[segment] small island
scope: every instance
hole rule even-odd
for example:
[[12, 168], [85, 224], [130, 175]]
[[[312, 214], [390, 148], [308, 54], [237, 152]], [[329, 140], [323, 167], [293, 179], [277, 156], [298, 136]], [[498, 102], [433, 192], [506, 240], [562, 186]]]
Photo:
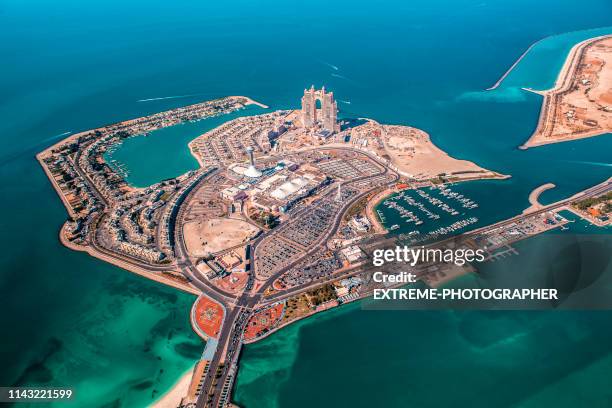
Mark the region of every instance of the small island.
[[[165, 406], [214, 407], [229, 405], [242, 345], [260, 340], [287, 325], [322, 311], [366, 297], [383, 286], [372, 278], [371, 252], [376, 248], [388, 247], [405, 238], [387, 232], [401, 227], [387, 227], [376, 205], [378, 201], [400, 212], [403, 224], [414, 225], [441, 218], [439, 212], [461, 218], [424, 236], [435, 249], [485, 247], [487, 260], [504, 256], [510, 243], [562, 226], [568, 221], [556, 213], [572, 203], [572, 197], [476, 230], [468, 229], [477, 219], [464, 214], [479, 205], [449, 188], [456, 182], [479, 179], [503, 179], [507, 176], [480, 167], [470, 161], [454, 159], [434, 145], [425, 131], [408, 126], [384, 125], [370, 119], [340, 119], [332, 91], [305, 89], [300, 109], [278, 111], [232, 119], [192, 140], [188, 146], [201, 168], [141, 189], [130, 185], [105, 159], [104, 153], [126, 139], [168, 126], [236, 111], [256, 101], [238, 95], [204, 102], [75, 134], [36, 155], [70, 215], [59, 233], [62, 244], [169, 286], [198, 295], [189, 315], [193, 329], [207, 343], [201, 358], [175, 389], [162, 399]], [[413, 274], [428, 286], [436, 286], [473, 268], [442, 263], [418, 265]], [[580, 200], [603, 196], [612, 189], [612, 179], [581, 193]], [[607, 212], [609, 203], [595, 202], [589, 204]], [[547, 185], [534, 192], [532, 201], [537, 205], [537, 196]], [[416, 198], [404, 194], [412, 190]]]

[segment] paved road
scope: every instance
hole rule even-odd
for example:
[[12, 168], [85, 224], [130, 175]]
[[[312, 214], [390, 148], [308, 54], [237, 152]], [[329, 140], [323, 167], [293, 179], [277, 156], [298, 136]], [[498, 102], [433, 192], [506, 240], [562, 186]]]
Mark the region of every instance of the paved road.
[[[227, 399], [231, 393], [231, 383], [235, 379], [227, 377], [232, 374], [242, 345], [242, 335], [245, 325], [253, 311], [259, 306], [283, 299], [340, 277], [350, 276], [364, 271], [368, 266], [363, 266], [332, 275], [322, 282], [306, 283], [297, 287], [278, 292], [264, 300], [263, 295], [264, 291], [277, 279], [306, 257], [322, 247], [337, 230], [344, 214], [351, 205], [380, 186], [376, 186], [346, 201], [336, 214], [332, 224], [323, 237], [302, 256], [275, 273], [260, 287], [254, 293], [252, 288], [246, 291], [230, 305], [231, 297], [211, 285], [203, 282], [193, 275], [192, 268], [184, 265], [184, 272], [194, 279], [196, 285], [209, 295], [211, 289], [217, 296], [216, 300], [226, 305], [228, 312], [219, 336], [219, 344], [215, 355], [209, 366], [209, 370], [203, 382], [202, 393], [196, 404], [198, 408], [209, 407], [217, 407], [221, 402], [221, 394], [226, 381], [230, 381], [230, 388]], [[463, 238], [471, 238], [535, 215], [567, 206], [576, 196], [569, 199], [563, 200], [527, 214], [523, 214], [464, 234]], [[580, 196], [585, 198], [603, 193], [612, 189], [612, 178], [599, 185], [584, 191]], [[268, 233], [261, 234], [251, 245], [250, 257], [251, 275], [254, 275], [254, 258], [257, 247], [265, 237], [275, 234], [273, 230]], [[375, 175], [352, 180], [346, 184], [362, 180], [377, 177], [390, 171], [385, 166], [385, 171]], [[184, 257], [185, 251], [184, 242], [179, 237], [177, 244]], [[310, 210], [306, 207], [292, 215], [304, 215]], [[400, 177], [393, 171], [394, 176], [391, 182], [395, 181]], [[442, 245], [449, 240], [445, 240], [435, 244]], [[334, 194], [332, 188], [326, 195]]]
[[[257, 291], [253, 292], [252, 287], [245, 291], [233, 305], [225, 304], [228, 311], [219, 336], [217, 351], [213, 359], [209, 364], [209, 370], [203, 382], [202, 392], [196, 404], [198, 408], [208, 407], [217, 407], [220, 402], [223, 387], [228, 379], [228, 375], [233, 372], [232, 366], [236, 363], [238, 355], [242, 346], [242, 336], [244, 327], [253, 311], [260, 305], [265, 290], [277, 279], [302, 260], [325, 245], [338, 228], [346, 211], [358, 200], [380, 187], [375, 186], [357, 195], [344, 203], [337, 212], [332, 223], [328, 228], [326, 234], [304, 254], [290, 264], [276, 272]], [[389, 173], [393, 176], [389, 180], [388, 184], [395, 181], [400, 177], [396, 173], [381, 165], [382, 171], [373, 175], [360, 177], [346, 182], [348, 184], [375, 178]], [[262, 234], [252, 242], [250, 254], [251, 276], [254, 276], [254, 256], [258, 245], [267, 237], [274, 234], [276, 230], [272, 230], [268, 233]], [[177, 246], [183, 258], [186, 253], [182, 238], [177, 238]], [[305, 207], [292, 214], [292, 218], [308, 213], [313, 208]], [[324, 195], [330, 197], [336, 192], [332, 186]], [[183, 270], [188, 276], [193, 277], [188, 266]], [[221, 302], [230, 300], [226, 299], [215, 299]], [[199, 288], [202, 282], [197, 278]], [[221, 372], [217, 378], [217, 370]], [[378, 160], [371, 158], [379, 164]], [[181, 225], [179, 220], [176, 225]], [[220, 292], [215, 287], [215, 292]], [[230, 388], [228, 394], [232, 393]], [[316, 285], [322, 284], [319, 281]]]
[[[263, 294], [270, 285], [299, 262], [321, 249], [336, 232], [346, 211], [358, 200], [380, 187], [376, 186], [358, 194], [345, 202], [335, 215], [333, 221], [323, 236], [301, 256], [269, 277], [255, 292], [251, 284], [240, 297], [223, 290], [212, 284], [198, 272], [188, 254], [183, 237], [183, 230], [185, 211], [190, 200], [198, 189], [197, 184], [187, 195], [180, 207], [176, 219], [174, 235], [177, 266], [196, 288], [222, 305], [226, 311], [218, 340], [217, 350], [209, 366], [208, 374], [204, 379], [201, 396], [196, 403], [198, 407], [212, 406], [217, 407], [221, 401], [222, 390], [226, 381], [234, 381], [228, 376], [233, 373], [233, 367], [237, 360], [242, 344], [242, 336], [244, 328], [250, 316], [257, 307], [292, 296], [329, 281], [363, 272], [367, 266], [360, 266], [332, 274], [323, 281], [306, 283], [277, 293], [264, 299]], [[561, 208], [567, 205], [573, 200], [602, 194], [612, 189], [612, 179], [584, 191], [568, 199], [557, 202], [527, 214], [523, 214], [464, 234], [463, 238], [472, 238], [519, 221], [525, 218]], [[174, 265], [152, 265], [105, 248], [99, 244], [96, 232], [99, 228], [91, 228], [88, 240], [96, 250], [131, 264], [150, 270], [162, 272], [174, 269]], [[346, 185], [390, 174], [389, 185], [399, 179], [398, 174], [389, 168], [376, 157], [367, 152], [349, 147], [327, 147], [323, 146], [304, 150], [342, 150], [354, 152], [367, 156], [381, 167], [381, 172], [374, 175], [365, 176], [343, 182]], [[88, 181], [93, 193], [104, 206], [108, 208], [108, 203], [84, 170], [79, 165], [80, 152], [75, 156], [74, 167], [80, 177]], [[276, 229], [259, 235], [251, 244], [250, 257], [251, 277], [255, 275], [255, 265], [254, 258], [257, 247], [266, 237], [275, 235]], [[290, 214], [294, 220], [307, 214], [313, 208], [306, 206]], [[331, 187], [322, 194], [329, 200], [335, 192], [335, 188]], [[200, 180], [198, 185], [218, 172], [213, 171]], [[94, 219], [94, 227], [103, 219], [103, 215]], [[378, 239], [371, 244], [380, 245], [383, 241]], [[443, 245], [447, 240], [435, 244]], [[209, 402], [208, 394], [212, 395]], [[218, 378], [216, 374], [220, 371]]]

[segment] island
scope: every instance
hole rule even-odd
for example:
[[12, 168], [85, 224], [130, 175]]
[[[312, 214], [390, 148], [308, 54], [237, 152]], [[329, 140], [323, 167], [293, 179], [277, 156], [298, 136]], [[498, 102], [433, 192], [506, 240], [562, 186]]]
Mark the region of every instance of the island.
[[526, 90], [540, 94], [544, 97], [539, 120], [535, 131], [531, 136], [520, 148], [525, 149], [542, 145], [580, 139], [605, 134], [612, 131], [612, 36], [608, 35], [584, 41], [573, 47], [559, 75], [554, 89], [546, 91]]
[[[69, 213], [59, 235], [62, 244], [133, 272], [198, 296], [189, 314], [193, 329], [206, 343], [201, 359], [173, 392], [164, 397], [164, 406], [210, 407], [229, 406], [242, 345], [259, 340], [289, 324], [319, 312], [368, 296], [382, 284], [372, 279], [372, 252], [409, 239], [437, 249], [484, 248], [487, 260], [506, 255], [514, 242], [563, 225], [568, 221], [557, 213], [578, 201], [603, 207], [612, 186], [612, 179], [568, 199], [547, 205], [538, 205], [536, 196], [550, 184], [533, 193], [533, 209], [510, 219], [469, 231], [475, 217], [451, 223], [417, 239], [415, 234], [390, 233], [376, 203], [398, 209], [406, 223], [421, 224], [420, 217], [439, 218], [423, 201], [454, 217], [479, 205], [449, 188], [456, 182], [481, 179], [503, 179], [508, 177], [467, 161], [455, 159], [436, 147], [424, 131], [408, 126], [384, 125], [368, 118], [340, 119], [332, 91], [305, 89], [299, 109], [278, 111], [232, 119], [192, 140], [188, 146], [201, 168], [142, 189], [131, 186], [105, 159], [105, 153], [123, 140], [168, 126], [235, 111], [257, 102], [242, 96], [226, 97], [102, 127], [70, 136], [36, 155]], [[455, 276], [473, 271], [471, 265], [429, 264], [415, 266], [414, 275], [428, 286], [436, 286]], [[420, 214], [416, 214], [397, 203], [401, 200]], [[436, 197], [448, 197], [452, 206]], [[417, 194], [417, 198], [406, 195], [407, 190]]]

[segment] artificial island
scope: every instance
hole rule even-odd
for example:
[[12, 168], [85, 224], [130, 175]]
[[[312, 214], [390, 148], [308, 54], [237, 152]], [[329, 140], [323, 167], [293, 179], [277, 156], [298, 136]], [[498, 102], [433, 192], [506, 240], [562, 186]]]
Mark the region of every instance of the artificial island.
[[548, 91], [537, 91], [530, 89], [526, 90], [540, 94], [544, 97], [537, 127], [531, 137], [520, 147], [524, 149], [549, 144], [579, 139], [601, 135], [612, 132], [612, 63], [612, 36], [609, 35], [586, 40], [573, 47], [559, 75], [554, 88]]
[[[423, 235], [416, 231], [396, 235], [387, 232], [377, 203], [399, 210], [405, 222], [415, 226], [440, 218], [431, 208], [456, 216], [478, 205], [448, 188], [451, 183], [480, 179], [502, 179], [506, 176], [484, 169], [471, 162], [452, 158], [433, 144], [426, 132], [409, 126], [385, 125], [369, 119], [338, 120], [338, 110], [332, 91], [305, 89], [299, 108], [236, 118], [194, 139], [188, 146], [201, 168], [145, 188], [131, 187], [119, 171], [105, 160], [105, 153], [124, 139], [169, 126], [234, 111], [258, 102], [242, 96], [226, 97], [102, 127], [67, 137], [36, 156], [69, 212], [69, 218], [60, 231], [60, 240], [67, 246], [146, 277], [197, 295], [190, 316], [193, 328], [207, 343], [179, 400], [173, 406], [214, 407], [231, 405], [231, 394], [242, 344], [259, 340], [290, 323], [313, 314], [369, 295], [380, 284], [371, 279], [371, 250], [403, 240], [442, 247], [487, 247], [487, 257], [495, 258], [511, 252], [510, 243], [562, 225], [567, 221], [557, 213], [579, 202], [606, 202], [611, 186], [610, 180], [568, 199], [548, 205], [539, 205], [535, 191], [530, 209], [510, 219], [465, 233], [459, 240], [450, 236], [471, 224], [465, 219]], [[427, 264], [416, 266], [413, 272], [423, 282], [432, 286], [470, 270], [471, 266]], [[407, 191], [417, 191], [419, 199], [403, 194]], [[454, 200], [452, 206], [436, 197]]]

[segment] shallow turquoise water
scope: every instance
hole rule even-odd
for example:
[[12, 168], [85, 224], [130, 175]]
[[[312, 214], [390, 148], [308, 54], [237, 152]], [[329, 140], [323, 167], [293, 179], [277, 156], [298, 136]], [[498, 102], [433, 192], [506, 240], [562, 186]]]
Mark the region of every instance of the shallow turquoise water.
[[164, 128], [151, 132], [146, 136], [141, 135], [124, 140], [113, 153], [108, 152], [105, 156], [108, 161], [115, 160], [124, 168], [129, 169], [126, 179], [132, 185], [136, 187], [147, 187], [162, 180], [176, 177], [199, 167], [197, 160], [186, 147], [191, 140], [229, 120], [237, 117], [265, 113], [264, 109], [252, 105], [240, 110], [224, 115], [209, 118], [194, 122], [188, 122], [180, 125]]
[[[557, 306], [570, 309], [552, 311], [456, 310], [382, 310], [370, 307], [370, 301], [349, 304], [287, 327], [260, 342], [246, 346], [242, 359], [235, 399], [251, 407], [316, 406], [366, 407], [380, 406], [382, 400], [386, 406], [447, 407], [461, 406], [480, 407], [545, 407], [608, 406], [610, 396], [608, 374], [612, 367], [610, 311], [575, 311], [570, 308], [578, 306], [574, 298]], [[574, 221], [567, 231], [553, 231], [514, 245], [521, 255], [479, 266], [479, 275], [468, 275], [450, 283], [454, 287], [550, 287], [549, 272], [552, 263], [564, 262], [576, 267], [584, 267], [579, 285], [591, 285], [605, 297], [612, 291], [611, 230], [598, 228], [570, 214], [563, 214]], [[599, 261], [605, 272], [591, 276]], [[572, 245], [575, 240], [582, 244], [578, 253]], [[593, 244], [599, 248], [595, 253], [589, 251]]]
[[76, 398], [72, 406], [87, 407], [106, 405], [120, 399], [128, 406], [145, 406], [169, 388], [199, 357], [203, 344], [191, 330], [188, 315], [194, 297], [152, 282], [63, 247], [57, 238], [59, 228], [67, 215], [42, 171], [31, 158], [17, 159], [0, 167], [3, 176], [12, 175], [3, 185], [4, 208], [25, 217], [19, 219], [2, 221], [5, 234], [0, 238], [5, 248], [11, 248], [2, 259], [0, 294], [4, 311], [2, 318], [3, 332], [2, 337], [0, 381], [3, 385], [62, 386], [75, 388]]
[[[325, 85], [336, 92], [343, 117], [367, 116], [388, 123], [410, 124], [427, 130], [436, 143], [451, 154], [513, 176], [510, 181], [469, 183], [457, 187], [481, 203], [486, 217], [501, 218], [515, 214], [527, 205], [527, 193], [540, 184], [554, 181], [559, 187], [543, 194], [543, 201], [556, 200], [610, 176], [609, 164], [612, 139], [606, 136], [519, 152], [516, 148], [528, 138], [537, 120], [540, 96], [519, 92], [517, 87], [549, 88], [571, 44], [596, 32], [557, 37], [536, 47], [498, 91], [483, 94], [532, 42], [550, 35], [612, 25], [612, 6], [608, 0], [513, 1], [443, 0], [380, 3], [318, 0], [299, 7], [276, 1], [219, 3], [188, 0], [178, 6], [164, 1], [55, 2], [6, 0], [0, 4], [0, 51], [9, 63], [0, 66], [0, 136], [4, 141], [0, 159], [0, 187], [3, 196], [2, 243], [8, 250], [0, 261], [0, 294], [7, 312], [2, 314], [3, 339], [0, 384], [72, 384], [81, 398], [79, 406], [145, 406], [178, 378], [198, 357], [202, 344], [191, 332], [187, 317], [192, 297], [170, 290], [59, 246], [56, 233], [67, 215], [32, 155], [69, 132], [73, 132], [225, 95], [247, 95], [276, 108], [297, 107], [303, 87]], [[438, 407], [491, 399], [495, 406], [580, 406], [579, 395], [589, 406], [601, 406], [608, 394], [602, 374], [610, 370], [610, 313], [570, 313], [368, 312], [352, 305], [288, 328], [244, 350], [235, 399], [244, 406], [370, 406], [374, 405]], [[168, 137], [131, 138], [123, 160], [156, 163], [165, 156], [168, 166], [132, 166], [132, 183], [144, 185], [194, 167], [194, 161], [182, 147], [192, 135], [168, 129]], [[492, 332], [484, 346], [474, 333]], [[168, 96], [180, 98], [143, 101]]]

